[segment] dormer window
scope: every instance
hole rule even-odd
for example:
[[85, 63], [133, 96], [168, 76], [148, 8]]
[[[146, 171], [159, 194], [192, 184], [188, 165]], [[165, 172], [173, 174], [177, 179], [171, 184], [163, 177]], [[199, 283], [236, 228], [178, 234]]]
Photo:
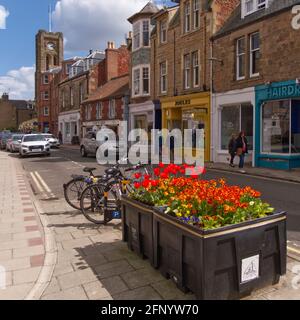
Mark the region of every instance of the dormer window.
[[268, 7], [268, 0], [243, 0], [242, 3], [242, 18], [255, 12], [259, 10], [264, 9]]
[[167, 40], [167, 20], [163, 20], [160, 24], [160, 41], [161, 43], [165, 43]]
[[148, 19], [144, 20], [138, 21], [133, 24], [133, 51], [137, 50], [142, 47], [149, 47], [150, 45], [150, 21], [151, 20]]

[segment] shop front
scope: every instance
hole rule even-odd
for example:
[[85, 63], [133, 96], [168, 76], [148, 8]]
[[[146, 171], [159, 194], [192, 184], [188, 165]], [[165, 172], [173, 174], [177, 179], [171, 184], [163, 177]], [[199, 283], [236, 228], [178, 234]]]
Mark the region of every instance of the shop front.
[[260, 86], [256, 86], [256, 138], [255, 142], [256, 148], [255, 162], [257, 167], [264, 167], [289, 170], [293, 168], [300, 167], [300, 85], [293, 80], [289, 81]]
[[210, 161], [210, 93], [205, 92], [205, 93], [194, 94], [161, 99], [162, 117], [162, 128], [167, 129], [171, 131], [174, 129], [180, 129], [184, 133], [184, 129], [199, 129], [204, 131], [204, 155], [205, 161]]
[[79, 137], [80, 123], [80, 113], [81, 112], [77, 111], [76, 112], [72, 111], [72, 112], [59, 113], [59, 130], [61, 131], [63, 140], [63, 144], [71, 144], [73, 140], [74, 141], [78, 141]]
[[155, 110], [154, 105], [152, 101], [147, 101], [147, 102], [136, 104], [130, 104], [129, 107], [129, 130], [136, 129], [142, 129], [147, 131], [147, 132], [154, 128], [154, 124], [155, 118], [154, 119]]
[[254, 131], [255, 87], [250, 87], [242, 89], [229, 91], [222, 93], [217, 93], [213, 95], [212, 108], [212, 148], [211, 146], [212, 154], [212, 161], [216, 163], [229, 163], [229, 153], [228, 148], [229, 142], [233, 135], [236, 137], [241, 131], [244, 131], [248, 142], [248, 148], [249, 152], [244, 161], [254, 165]]

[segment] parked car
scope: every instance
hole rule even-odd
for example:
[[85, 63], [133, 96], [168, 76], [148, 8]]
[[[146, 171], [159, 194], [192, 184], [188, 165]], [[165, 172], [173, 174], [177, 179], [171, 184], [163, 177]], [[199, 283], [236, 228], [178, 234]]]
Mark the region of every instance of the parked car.
[[[100, 142], [96, 140], [96, 137], [97, 133], [95, 132], [88, 132], [82, 140], [81, 142], [80, 149], [81, 155], [82, 157], [86, 157], [90, 154], [95, 156], [99, 147], [101, 144]], [[111, 144], [109, 147], [110, 152], [116, 152], [117, 158], [118, 160], [119, 156], [119, 147], [114, 145], [115, 144]], [[108, 150], [105, 155], [106, 157], [108, 153]]]
[[50, 134], [43, 134], [43, 135], [45, 138], [49, 143], [51, 148], [58, 148], [60, 147], [60, 143], [59, 141], [54, 135]]
[[0, 149], [6, 149], [7, 140], [11, 138], [12, 137], [12, 133], [8, 131], [3, 131], [1, 136]]
[[21, 157], [32, 155], [41, 154], [49, 156], [50, 154], [50, 145], [49, 143], [42, 134], [31, 134], [27, 135], [24, 135], [21, 141], [20, 139], [19, 141], [21, 145], [20, 146], [19, 153]]
[[22, 139], [24, 135], [22, 134], [14, 134], [11, 139], [11, 141], [10, 146], [8, 151], [13, 152], [11, 153], [18, 152], [19, 152], [20, 148], [20, 142]]

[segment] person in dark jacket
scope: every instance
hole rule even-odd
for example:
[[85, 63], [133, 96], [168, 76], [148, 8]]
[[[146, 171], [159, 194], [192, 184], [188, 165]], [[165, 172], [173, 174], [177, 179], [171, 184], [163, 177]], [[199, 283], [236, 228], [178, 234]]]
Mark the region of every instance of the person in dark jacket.
[[244, 168], [245, 156], [248, 152], [248, 142], [245, 136], [245, 132], [243, 131], [242, 131], [236, 140], [236, 154], [240, 157], [239, 168], [242, 169]]
[[228, 150], [231, 157], [230, 160], [230, 166], [233, 167], [234, 167], [234, 161], [236, 154], [236, 135], [234, 134], [232, 134], [231, 138], [228, 145]]

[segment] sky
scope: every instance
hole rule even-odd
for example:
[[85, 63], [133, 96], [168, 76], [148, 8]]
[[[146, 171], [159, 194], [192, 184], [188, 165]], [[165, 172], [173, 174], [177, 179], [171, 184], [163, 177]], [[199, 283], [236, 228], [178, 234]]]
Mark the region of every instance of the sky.
[[[52, 30], [63, 32], [65, 41], [65, 57], [80, 55], [86, 55], [90, 49], [99, 49], [104, 50], [108, 41], [115, 41], [117, 46], [124, 42], [125, 36], [131, 27], [127, 20], [129, 16], [141, 10], [148, 0], [0, 0], [0, 96], [4, 92], [9, 92], [11, 99], [34, 99], [35, 49], [35, 35], [39, 29], [48, 30], [49, 22], [49, 3], [52, 7]], [[158, 5], [164, 4], [172, 5], [171, 1], [155, 0]]]

